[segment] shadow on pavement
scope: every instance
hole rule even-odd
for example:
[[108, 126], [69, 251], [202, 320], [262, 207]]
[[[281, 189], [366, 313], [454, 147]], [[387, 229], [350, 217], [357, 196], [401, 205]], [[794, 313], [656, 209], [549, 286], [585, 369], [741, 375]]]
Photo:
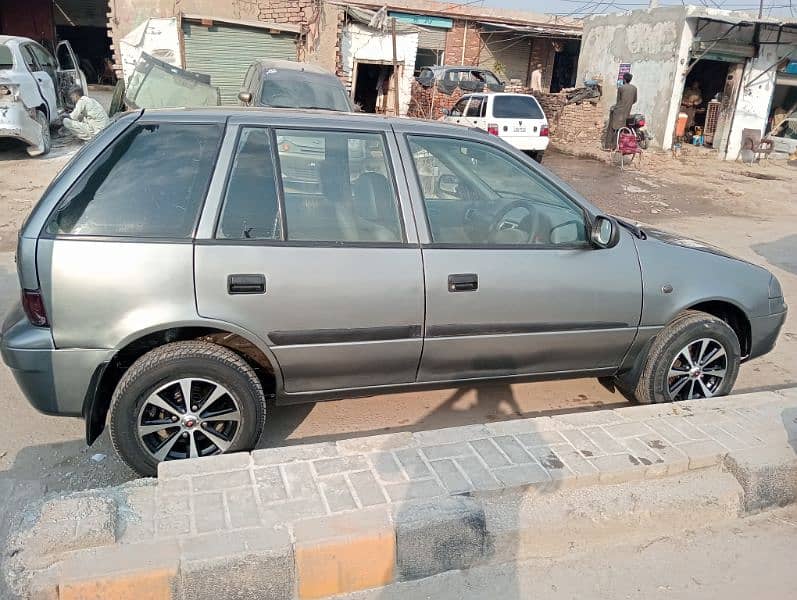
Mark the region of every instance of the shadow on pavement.
[[752, 245], [751, 248], [758, 254], [766, 259], [769, 263], [793, 274], [797, 274], [797, 234], [793, 234], [773, 241]]

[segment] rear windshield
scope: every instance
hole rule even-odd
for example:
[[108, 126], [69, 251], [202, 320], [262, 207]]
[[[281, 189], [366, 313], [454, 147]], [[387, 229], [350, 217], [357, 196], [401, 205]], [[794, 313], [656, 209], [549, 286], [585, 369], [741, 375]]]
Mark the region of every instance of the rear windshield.
[[352, 111], [348, 96], [337, 78], [314, 75], [300, 72], [285, 72], [266, 76], [263, 83], [260, 101], [260, 105], [277, 108], [288, 108], [323, 109], [347, 112]]
[[53, 214], [47, 228], [48, 234], [59, 235], [133, 237], [174, 239], [191, 237], [213, 168], [222, 132], [221, 125], [166, 123], [134, 125], [108, 148], [94, 165], [82, 175]]
[[0, 70], [9, 70], [13, 68], [13, 57], [10, 48], [4, 44], [0, 44]]
[[494, 97], [493, 114], [494, 118], [514, 118], [537, 119], [544, 119], [543, 113], [534, 97], [519, 95], [517, 96], [498, 96]]

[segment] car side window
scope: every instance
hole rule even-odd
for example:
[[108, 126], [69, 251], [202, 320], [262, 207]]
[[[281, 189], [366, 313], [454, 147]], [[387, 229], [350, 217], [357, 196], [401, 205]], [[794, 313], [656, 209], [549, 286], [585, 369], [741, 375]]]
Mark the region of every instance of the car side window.
[[21, 52], [24, 60], [28, 69], [33, 72], [40, 71], [41, 69], [38, 64], [32, 51], [30, 45], [27, 44], [20, 47]]
[[471, 117], [479, 117], [483, 116], [485, 100], [484, 97], [476, 96], [478, 97], [472, 97], [469, 105], [466, 112], [466, 116]]
[[45, 70], [50, 69], [55, 69], [56, 65], [54, 57], [45, 49], [37, 45], [32, 44], [31, 47], [34, 54], [41, 68]]
[[114, 142], [77, 181], [51, 216], [46, 231], [52, 235], [130, 237], [175, 239], [191, 237], [215, 162], [223, 127], [215, 124], [162, 123], [134, 125]]
[[281, 222], [270, 136], [268, 129], [251, 127], [242, 128], [229, 176], [221, 216], [216, 234], [217, 238], [232, 239], [281, 240]]
[[451, 138], [412, 135], [408, 137], [414, 164], [422, 192], [433, 243], [461, 246], [520, 246], [563, 247], [587, 246], [586, 219], [583, 210], [537, 171], [503, 151], [484, 143]]
[[338, 242], [372, 242], [395, 243], [403, 241], [403, 235], [391, 170], [388, 165], [384, 136], [375, 133], [318, 131], [277, 130], [277, 149], [284, 196], [287, 239], [293, 241]]
[[461, 98], [451, 109], [451, 116], [462, 116], [465, 114], [466, 108], [469, 98], [470, 97]]

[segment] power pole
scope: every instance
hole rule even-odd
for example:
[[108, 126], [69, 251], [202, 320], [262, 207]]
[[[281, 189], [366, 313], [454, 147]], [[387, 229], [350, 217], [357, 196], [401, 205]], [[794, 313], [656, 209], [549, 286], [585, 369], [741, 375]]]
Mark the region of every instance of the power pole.
[[399, 115], [399, 78], [397, 66], [397, 51], [396, 28], [396, 18], [392, 16], [391, 21], [392, 48], [393, 77], [392, 77], [394, 85], [394, 113], [397, 118]]
[[764, 0], [760, 0], [758, 16], [759, 19], [761, 19], [763, 14]]

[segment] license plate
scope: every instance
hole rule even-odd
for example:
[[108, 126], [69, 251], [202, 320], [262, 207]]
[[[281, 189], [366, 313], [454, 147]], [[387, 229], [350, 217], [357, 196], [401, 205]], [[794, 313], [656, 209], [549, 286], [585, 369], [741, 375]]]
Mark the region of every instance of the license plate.
[[526, 128], [524, 127], [514, 127], [513, 130], [514, 133], [526, 133]]

